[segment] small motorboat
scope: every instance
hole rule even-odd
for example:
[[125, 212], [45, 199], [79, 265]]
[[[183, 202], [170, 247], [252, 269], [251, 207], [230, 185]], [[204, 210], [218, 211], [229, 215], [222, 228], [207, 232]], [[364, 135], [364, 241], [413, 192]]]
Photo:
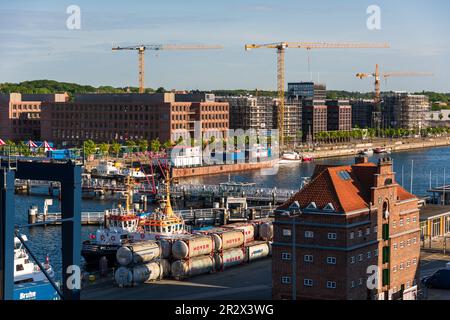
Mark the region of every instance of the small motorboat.
[[387, 154], [388, 152], [388, 150], [386, 148], [382, 147], [378, 147], [376, 148], [372, 151], [376, 154]]
[[362, 156], [373, 156], [374, 152], [374, 150], [370, 149], [365, 149], [361, 151], [358, 154]]
[[278, 164], [286, 164], [301, 163], [302, 161], [302, 156], [294, 151], [284, 152]]

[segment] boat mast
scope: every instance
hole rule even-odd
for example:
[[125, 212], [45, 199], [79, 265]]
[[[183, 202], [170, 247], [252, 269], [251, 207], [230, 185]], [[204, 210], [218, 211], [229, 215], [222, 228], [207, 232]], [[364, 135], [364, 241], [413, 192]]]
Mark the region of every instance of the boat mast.
[[170, 185], [171, 181], [169, 168], [166, 168], [166, 204], [164, 209], [166, 215], [170, 216], [174, 215], [173, 210], [171, 206], [170, 197]]

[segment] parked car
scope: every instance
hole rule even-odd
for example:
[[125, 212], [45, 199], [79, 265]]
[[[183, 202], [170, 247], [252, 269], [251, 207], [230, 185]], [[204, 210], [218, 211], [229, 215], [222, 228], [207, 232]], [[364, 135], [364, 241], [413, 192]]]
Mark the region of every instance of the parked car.
[[422, 282], [427, 288], [444, 289], [450, 290], [450, 269], [442, 269], [437, 271], [432, 275], [423, 279], [422, 278]]

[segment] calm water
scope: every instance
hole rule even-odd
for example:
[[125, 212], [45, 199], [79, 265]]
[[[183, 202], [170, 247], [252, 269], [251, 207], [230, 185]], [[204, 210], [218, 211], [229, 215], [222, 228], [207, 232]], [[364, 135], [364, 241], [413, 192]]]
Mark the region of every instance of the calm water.
[[[431, 173], [431, 186], [444, 185], [444, 170], [446, 174], [446, 182], [450, 182], [450, 147], [427, 149], [415, 151], [394, 153], [390, 155], [394, 160], [394, 168], [397, 173], [397, 181], [410, 191], [411, 179], [411, 170], [413, 161], [413, 192], [418, 195], [425, 195], [430, 186], [430, 171]], [[301, 178], [312, 175], [315, 164], [350, 164], [354, 163], [354, 157], [344, 157], [340, 158], [318, 160], [312, 163], [284, 166], [280, 166], [277, 175], [263, 176], [258, 170], [231, 174], [231, 179], [237, 181], [251, 181], [262, 187], [272, 187], [298, 189], [301, 183]], [[52, 227], [23, 229], [22, 233], [28, 236], [30, 245], [34, 253], [44, 262], [46, 254], [49, 254], [51, 262], [58, 276], [61, 277], [61, 230], [59, 226]], [[45, 196], [25, 196], [17, 195], [15, 199], [16, 205], [16, 224], [27, 224], [27, 210], [32, 205], [38, 205], [41, 213]], [[183, 179], [180, 183], [215, 184], [228, 180], [228, 174]], [[103, 201], [83, 200], [82, 211], [101, 211], [115, 205], [114, 201]], [[94, 233], [97, 227], [82, 227], [82, 240], [86, 239], [90, 233]], [[55, 197], [53, 201], [54, 205], [48, 211], [61, 212], [60, 203]], [[369, 160], [377, 161], [380, 156], [374, 156]], [[41, 193], [46, 194], [46, 188], [42, 188]]]

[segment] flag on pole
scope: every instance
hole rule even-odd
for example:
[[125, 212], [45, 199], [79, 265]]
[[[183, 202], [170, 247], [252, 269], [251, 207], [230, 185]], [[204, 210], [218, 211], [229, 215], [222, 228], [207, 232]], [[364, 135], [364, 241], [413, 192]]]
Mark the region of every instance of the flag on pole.
[[51, 147], [49, 143], [46, 141], [44, 141], [44, 146], [43, 144], [45, 152], [55, 150], [55, 148]]
[[6, 144], [1, 138], [0, 141], [0, 146], [5, 146]]
[[31, 148], [37, 148], [38, 146], [31, 140], [30, 139], [27, 143], [27, 146]]

